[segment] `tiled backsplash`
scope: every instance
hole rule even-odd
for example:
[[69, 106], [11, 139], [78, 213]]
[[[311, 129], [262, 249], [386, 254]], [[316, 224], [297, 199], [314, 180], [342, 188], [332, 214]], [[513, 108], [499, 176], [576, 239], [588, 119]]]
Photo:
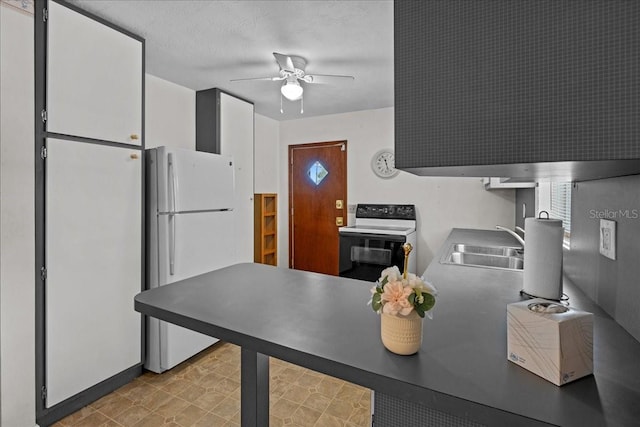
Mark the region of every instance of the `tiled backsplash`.
[[[571, 280], [606, 311], [635, 338], [640, 342], [640, 175], [574, 183], [572, 191], [572, 215], [571, 250], [565, 253], [565, 272]], [[599, 253], [600, 233], [600, 218], [616, 221], [616, 260], [608, 259]]]

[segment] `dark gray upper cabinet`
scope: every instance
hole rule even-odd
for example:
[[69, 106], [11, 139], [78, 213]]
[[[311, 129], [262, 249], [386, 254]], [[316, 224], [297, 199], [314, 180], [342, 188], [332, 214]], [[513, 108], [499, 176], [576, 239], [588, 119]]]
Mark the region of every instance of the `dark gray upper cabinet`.
[[481, 176], [508, 176], [518, 178], [557, 177], [588, 179], [640, 172], [640, 1], [501, 1], [480, 2], [458, 1], [396, 1], [394, 10], [395, 30], [395, 156], [397, 168], [422, 175]]

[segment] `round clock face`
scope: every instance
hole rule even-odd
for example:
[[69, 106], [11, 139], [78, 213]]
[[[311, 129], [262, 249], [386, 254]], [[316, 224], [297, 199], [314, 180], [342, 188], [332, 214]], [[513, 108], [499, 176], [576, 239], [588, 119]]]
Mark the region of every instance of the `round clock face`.
[[395, 163], [393, 151], [386, 150], [381, 150], [374, 155], [371, 162], [371, 166], [374, 173], [378, 176], [382, 178], [390, 178], [396, 176], [399, 172], [395, 167]]

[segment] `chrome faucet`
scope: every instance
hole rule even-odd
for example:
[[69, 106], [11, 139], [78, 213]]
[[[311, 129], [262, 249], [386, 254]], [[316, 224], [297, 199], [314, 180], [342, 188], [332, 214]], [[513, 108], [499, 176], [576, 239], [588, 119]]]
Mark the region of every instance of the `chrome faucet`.
[[524, 239], [520, 237], [517, 233], [512, 230], [502, 226], [498, 225], [496, 225], [496, 229], [502, 230], [507, 232], [517, 239], [522, 246], [524, 250], [525, 244], [525, 243]]

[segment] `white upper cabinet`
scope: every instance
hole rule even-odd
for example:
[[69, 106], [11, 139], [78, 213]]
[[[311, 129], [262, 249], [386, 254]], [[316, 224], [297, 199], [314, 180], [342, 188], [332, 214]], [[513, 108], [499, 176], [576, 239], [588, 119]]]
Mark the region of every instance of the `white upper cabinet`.
[[141, 145], [142, 123], [143, 46], [142, 42], [50, 0], [49, 5], [47, 58], [47, 132], [137, 145]]

